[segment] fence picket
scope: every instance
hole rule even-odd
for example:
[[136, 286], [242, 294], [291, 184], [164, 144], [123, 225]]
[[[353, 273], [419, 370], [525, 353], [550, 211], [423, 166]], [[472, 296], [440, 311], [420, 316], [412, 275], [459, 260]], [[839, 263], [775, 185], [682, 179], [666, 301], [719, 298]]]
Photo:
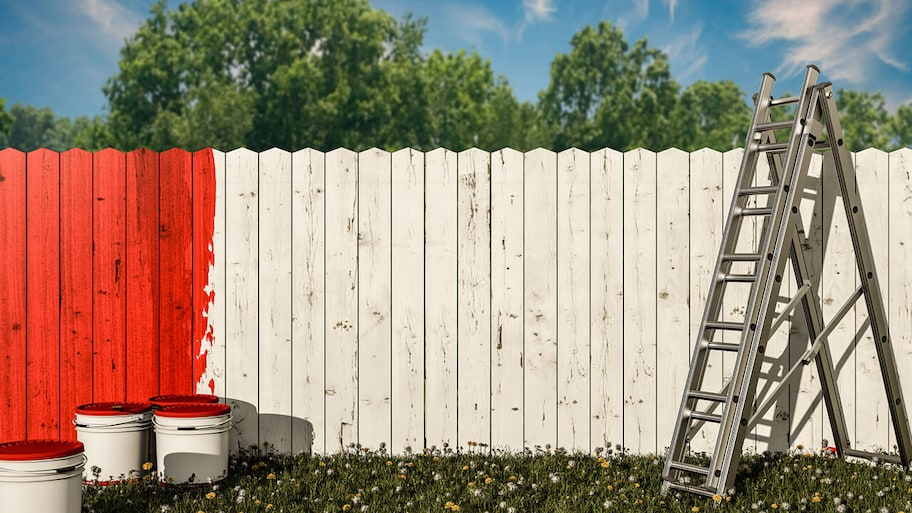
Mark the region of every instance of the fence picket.
[[292, 182], [290, 153], [276, 148], [260, 153], [258, 202], [259, 212], [258, 270], [259, 296], [259, 382], [260, 394], [258, 402], [259, 424], [259, 443], [262, 447], [276, 450], [281, 453], [290, 453], [292, 446], [292, 395], [286, 391], [292, 390], [292, 258]]
[[686, 271], [689, 266], [689, 155], [685, 152], [674, 148], [658, 153], [656, 165], [657, 170], [656, 211], [657, 246], [656, 251], [656, 280], [657, 292], [656, 309], [657, 395], [656, 399], [657, 421], [657, 446], [660, 451], [665, 449], [672, 436], [675, 418], [673, 414], [679, 406], [688, 372], [688, 367], [676, 362], [689, 362], [689, 354], [692, 345], [688, 304], [690, 285]]
[[590, 433], [592, 450], [599, 448], [608, 449], [624, 443], [623, 396], [624, 392], [623, 327], [624, 292], [623, 271], [623, 202], [624, 192], [623, 169], [623, 155], [615, 150], [605, 149], [591, 155], [591, 211], [590, 215], [591, 275], [591, 299], [590, 314], [591, 330]]
[[525, 341], [524, 368], [525, 397], [524, 409], [525, 446], [530, 448], [547, 446], [556, 443], [557, 425], [557, 350], [556, 346], [557, 312], [557, 264], [556, 259], [557, 237], [557, 161], [555, 152], [538, 149], [525, 154], [524, 171], [525, 178], [524, 229], [524, 337]]
[[[912, 351], [912, 282], [912, 270], [908, 264], [912, 259], [912, 245], [904, 240], [911, 231], [908, 223], [912, 216], [912, 149], [906, 148], [889, 153], [889, 230], [888, 235], [889, 273], [890, 281], [886, 282], [879, 274], [878, 278], [881, 284], [889, 283], [887, 295], [888, 300], [890, 336], [892, 340], [892, 349], [898, 362], [906, 361], [906, 365], [898, 364], [900, 375], [901, 388], [907, 409], [912, 398], [912, 370], [907, 363]], [[843, 397], [850, 395], [852, 390], [844, 390]], [[896, 439], [892, 430], [890, 430], [891, 441]]]
[[326, 451], [336, 452], [358, 442], [358, 380], [361, 370], [358, 366], [358, 212], [358, 155], [350, 150], [338, 149], [326, 154], [326, 280], [325, 284], [326, 304], [326, 377], [325, 406]]
[[442, 448], [456, 443], [457, 353], [457, 191], [457, 154], [444, 149], [436, 149], [426, 153], [425, 246], [425, 313], [426, 317], [425, 344], [425, 375], [426, 385], [425, 438], [427, 447]]
[[424, 250], [425, 213], [424, 192], [425, 184], [424, 153], [405, 148], [392, 154], [391, 182], [391, 292], [392, 300], [390, 320], [392, 330], [391, 371], [391, 427], [390, 452], [401, 453], [409, 449], [418, 452], [424, 445], [425, 396], [424, 391], [424, 355], [425, 305], [424, 282], [425, 257]]
[[557, 332], [557, 446], [572, 451], [588, 452], [590, 440], [589, 407], [590, 352], [590, 321], [589, 317], [590, 257], [589, 245], [590, 237], [590, 154], [576, 148], [557, 154], [557, 241]]
[[258, 154], [242, 148], [226, 154], [226, 241], [226, 316], [226, 343], [225, 394], [227, 403], [231, 405], [233, 418], [229, 441], [231, 451], [258, 448], [259, 436], [258, 406], [259, 388], [258, 271]]
[[391, 154], [375, 148], [360, 152], [358, 162], [358, 212], [357, 216], [358, 258], [358, 416], [358, 440], [361, 445], [375, 450], [382, 443], [388, 444], [391, 434], [391, 288]]
[[523, 446], [523, 360], [524, 356], [523, 337], [523, 275], [524, 271], [523, 238], [523, 154], [515, 150], [505, 149], [491, 155], [491, 262], [492, 312], [491, 412], [492, 448], [518, 448]]
[[326, 452], [326, 441], [324, 402], [325, 392], [325, 375], [324, 371], [326, 328], [324, 321], [325, 307], [325, 189], [325, 155], [309, 148], [294, 153], [292, 157], [292, 240], [292, 303], [293, 307], [292, 328], [292, 410], [293, 424], [292, 453], [322, 454]]

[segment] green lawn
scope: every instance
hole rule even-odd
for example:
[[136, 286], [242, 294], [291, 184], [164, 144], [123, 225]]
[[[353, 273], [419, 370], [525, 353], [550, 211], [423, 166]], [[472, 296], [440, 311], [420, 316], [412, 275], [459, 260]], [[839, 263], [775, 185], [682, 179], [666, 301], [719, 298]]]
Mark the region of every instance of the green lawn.
[[230, 477], [218, 484], [190, 487], [158, 486], [149, 475], [134, 482], [105, 488], [89, 486], [84, 493], [84, 510], [96, 512], [214, 513], [219, 512], [451, 512], [532, 512], [663, 511], [681, 512], [716, 511], [912, 512], [912, 473], [890, 464], [850, 463], [797, 449], [791, 453], [746, 457], [741, 464], [734, 497], [713, 499], [685, 494], [660, 494], [663, 459], [653, 456], [635, 456], [602, 450], [599, 457], [544, 450], [522, 453], [493, 453], [475, 446], [458, 451], [442, 450], [401, 457], [389, 457], [382, 451], [355, 450], [327, 457], [301, 456], [242, 457], [231, 461]]

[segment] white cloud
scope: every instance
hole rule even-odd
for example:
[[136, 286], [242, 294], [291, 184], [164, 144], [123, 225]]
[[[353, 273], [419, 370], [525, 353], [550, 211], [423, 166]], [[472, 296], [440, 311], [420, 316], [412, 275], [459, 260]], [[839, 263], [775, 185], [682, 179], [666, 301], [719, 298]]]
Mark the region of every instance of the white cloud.
[[671, 22], [674, 22], [676, 8], [679, 0], [663, 0], [666, 5], [667, 5]]
[[140, 18], [137, 13], [128, 9], [114, 0], [80, 0], [81, 7], [80, 11], [85, 15], [102, 34], [120, 43], [135, 32]]
[[462, 3], [447, 3], [441, 7], [443, 17], [449, 21], [448, 28], [457, 38], [474, 45], [480, 45], [485, 34], [493, 34], [505, 41], [510, 40], [511, 32], [503, 21], [498, 18], [492, 11], [482, 5]]
[[552, 18], [552, 14], [557, 11], [553, 0], [523, 0], [523, 5], [526, 21], [530, 22], [541, 21], [550, 21]]
[[663, 46], [662, 50], [669, 56], [669, 60], [674, 67], [683, 66], [682, 71], [675, 70], [676, 77], [680, 80], [686, 82], [699, 75], [708, 60], [707, 53], [699, 43], [702, 32], [702, 23], [696, 22], [690, 29], [674, 37], [668, 44]]
[[776, 72], [792, 75], [814, 62], [832, 79], [857, 84], [863, 83], [869, 77], [872, 67], [879, 62], [900, 70], [908, 70], [908, 64], [896, 54], [894, 48], [897, 34], [903, 34], [903, 14], [907, 7], [905, 0], [839, 0], [794, 2], [790, 0], [755, 0], [748, 16], [750, 28], [739, 35], [752, 46], [763, 46], [775, 42], [784, 42], [783, 60]]

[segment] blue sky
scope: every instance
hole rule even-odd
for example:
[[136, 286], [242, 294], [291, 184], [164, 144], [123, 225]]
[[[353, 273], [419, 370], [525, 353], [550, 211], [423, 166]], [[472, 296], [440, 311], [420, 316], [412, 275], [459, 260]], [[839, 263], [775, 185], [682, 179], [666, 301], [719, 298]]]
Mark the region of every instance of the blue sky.
[[[533, 101], [549, 82], [550, 64], [555, 54], [569, 52], [572, 34], [603, 19], [621, 27], [630, 42], [644, 37], [669, 55], [674, 77], [683, 87], [697, 80], [733, 80], [749, 95], [756, 91], [762, 71], [773, 71], [779, 79], [777, 92], [797, 89], [805, 64], [816, 63], [836, 87], [883, 92], [890, 110], [912, 99], [912, 4], [906, 0], [405, 0], [370, 0], [372, 5], [398, 17], [409, 11], [428, 20], [425, 48], [474, 50], [490, 60], [495, 73], [506, 76], [520, 100]], [[154, 0], [0, 0], [0, 98], [6, 98], [8, 106], [16, 102], [51, 107], [58, 115], [73, 116], [102, 114], [105, 103], [100, 87], [116, 71], [120, 48], [149, 12]], [[181, 2], [167, 0], [172, 8]]]

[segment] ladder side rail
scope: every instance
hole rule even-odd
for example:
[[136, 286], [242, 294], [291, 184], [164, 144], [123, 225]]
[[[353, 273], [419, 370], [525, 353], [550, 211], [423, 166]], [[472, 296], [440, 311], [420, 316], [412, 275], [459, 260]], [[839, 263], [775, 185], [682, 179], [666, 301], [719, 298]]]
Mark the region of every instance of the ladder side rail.
[[[746, 203], [746, 199], [738, 196], [739, 190], [749, 184], [756, 166], [757, 152], [747, 149], [743, 156], [738, 176], [738, 186], [734, 188], [732, 202], [728, 213], [724, 230], [723, 246], [717, 256], [707, 301], [701, 320], [688, 375], [677, 417], [671, 443], [667, 451], [663, 477], [668, 480], [678, 477], [681, 473], [671, 468], [672, 461], [682, 461], [689, 430], [688, 425], [687, 411], [694, 408], [697, 400], [689, 397], [688, 392], [701, 386], [705, 372], [709, 351], [702, 347], [707, 340], [707, 322], [717, 318], [721, 308], [721, 292], [726, 285], [717, 279], [723, 263], [723, 255], [732, 252], [737, 239], [730, 236], [733, 230], [740, 228], [741, 218], [735, 214], [736, 205]], [[762, 78], [759, 92], [761, 100], [755, 109], [746, 139], [746, 149], [752, 141], [756, 132], [756, 126], [769, 116], [769, 101], [775, 79], [772, 74], [766, 73]]]
[[722, 428], [713, 454], [709, 473], [706, 483], [708, 487], [715, 488], [720, 495], [725, 494], [727, 484], [732, 481], [734, 476], [732, 470], [737, 468], [749, 419], [744, 414], [745, 405], [752, 403], [758, 376], [759, 360], [756, 354], [773, 319], [775, 311], [775, 303], [781, 284], [781, 275], [786, 261], [782, 257], [793, 215], [791, 211], [797, 207], [800, 189], [808, 170], [810, 160], [807, 150], [807, 142], [810, 138], [804, 121], [808, 116], [811, 105], [816, 102], [815, 84], [820, 71], [814, 66], [808, 66], [786, 154], [784, 172], [781, 177], [769, 226], [763, 241], [761, 255], [768, 256], [760, 260], [755, 287], [764, 284], [763, 293], [753, 288], [746, 312], [746, 323], [751, 327], [742, 333], [740, 351], [736, 360], [729, 400], [723, 412]]
[[854, 247], [859, 276], [863, 288], [871, 328], [880, 366], [901, 460], [908, 467], [912, 461], [912, 438], [893, 348], [891, 342], [886, 312], [874, 263], [873, 254], [860, 199], [856, 189], [856, 176], [850, 153], [845, 146], [831, 83], [819, 85], [821, 106], [826, 122], [828, 140], [834, 159], [834, 166], [844, 201], [848, 226]]

